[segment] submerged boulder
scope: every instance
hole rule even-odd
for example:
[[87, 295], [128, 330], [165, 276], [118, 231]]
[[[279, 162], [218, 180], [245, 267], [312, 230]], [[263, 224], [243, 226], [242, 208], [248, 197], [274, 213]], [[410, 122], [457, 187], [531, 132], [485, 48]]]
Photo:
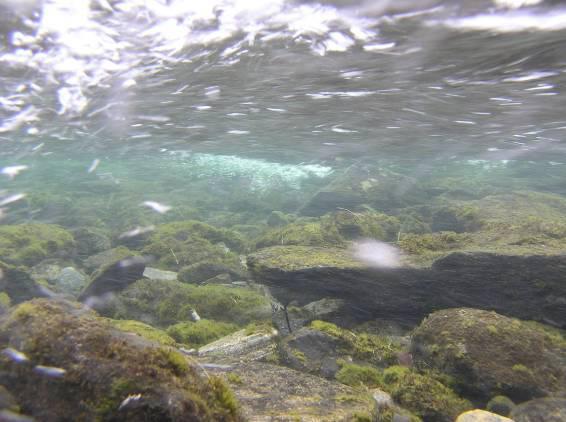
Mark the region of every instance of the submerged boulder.
[[340, 369], [340, 362], [347, 361], [383, 367], [396, 363], [398, 354], [401, 350], [400, 345], [386, 337], [365, 333], [356, 333], [339, 327], [331, 323], [317, 320], [286, 337], [279, 344], [279, 355], [281, 362], [293, 368], [332, 379]]
[[376, 403], [371, 394], [357, 390], [334, 381], [327, 380], [291, 369], [263, 362], [252, 361], [230, 366], [219, 366], [218, 372], [225, 375], [241, 405], [243, 415], [250, 421], [291, 421], [295, 420], [310, 421], [347, 422], [358, 421], [373, 421], [376, 414]]
[[363, 320], [375, 318], [385, 318], [407, 324], [417, 324], [429, 313], [437, 309], [467, 306], [483, 309], [492, 309], [498, 312], [524, 319], [539, 320], [558, 327], [566, 324], [563, 316], [566, 312], [566, 287], [563, 282], [566, 265], [566, 255], [507, 255], [477, 252], [455, 252], [438, 259], [428, 268], [412, 264], [412, 257], [401, 258], [402, 267], [394, 268], [381, 267], [370, 268], [355, 259], [347, 249], [300, 246], [276, 246], [259, 250], [247, 257], [248, 268], [256, 282], [268, 285], [273, 296], [285, 306], [294, 301], [300, 306], [324, 298], [332, 297], [344, 300], [351, 315]]
[[104, 230], [94, 227], [82, 227], [77, 229], [73, 230], [73, 234], [77, 247], [77, 253], [79, 257], [84, 258], [112, 248], [110, 237]]
[[142, 279], [135, 282], [107, 302], [102, 312], [106, 316], [119, 319], [130, 319], [142, 321], [153, 326], [164, 327], [181, 322], [194, 321], [193, 312], [197, 313], [202, 318], [243, 325], [254, 321], [271, 319], [271, 305], [269, 299], [256, 291], [248, 288], [213, 285], [200, 286], [174, 281], [152, 280]]
[[161, 268], [177, 271], [182, 267], [204, 261], [227, 265], [239, 269], [240, 263], [238, 254], [244, 252], [247, 247], [245, 240], [238, 232], [226, 229], [219, 229], [204, 223], [192, 220], [168, 223], [158, 226], [147, 241], [142, 250], [144, 254], [152, 256], [156, 259], [156, 265]]
[[36, 223], [32, 224], [25, 224], [0, 226], [0, 256], [5, 263], [30, 267], [45, 259], [50, 258], [64, 258], [72, 256], [75, 251], [75, 244], [71, 233], [59, 226], [51, 224], [43, 224]]
[[560, 332], [535, 323], [529, 323], [500, 315], [494, 312], [465, 308], [438, 311], [428, 316], [413, 333], [411, 348], [415, 362], [437, 369], [453, 377], [458, 388], [469, 396], [484, 400], [499, 394], [520, 401], [566, 389], [566, 341]]
[[262, 248], [279, 245], [296, 245], [326, 247], [344, 247], [350, 239], [371, 238], [387, 241], [395, 239], [401, 225], [397, 218], [373, 211], [357, 212], [346, 210], [340, 210], [317, 218], [303, 218], [279, 228], [269, 230], [256, 240], [256, 248]]
[[51, 421], [75, 420], [134, 421], [195, 421], [200, 420], [233, 421], [241, 420], [235, 400], [223, 382], [215, 377], [205, 377], [177, 351], [140, 338], [127, 335], [116, 329], [108, 322], [95, 316], [92, 312], [70, 302], [57, 302], [41, 299], [19, 305], [3, 318], [0, 327], [0, 346], [6, 351], [0, 361], [0, 384], [5, 385], [16, 399], [22, 412], [39, 420]]

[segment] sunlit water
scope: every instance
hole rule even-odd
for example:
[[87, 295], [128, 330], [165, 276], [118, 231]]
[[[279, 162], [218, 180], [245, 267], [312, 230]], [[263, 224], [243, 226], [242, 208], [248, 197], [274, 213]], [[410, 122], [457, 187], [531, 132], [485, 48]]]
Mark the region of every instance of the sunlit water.
[[[264, 225], [272, 211], [313, 216], [348, 207], [348, 202], [336, 202], [317, 212], [305, 211], [309, 203], [320, 191], [328, 191], [355, 172], [355, 179], [372, 187], [387, 182], [386, 199], [370, 203], [375, 210], [397, 216], [404, 209], [429, 203], [440, 195], [466, 201], [513, 191], [534, 191], [566, 196], [566, 8], [560, 1], [358, 1], [224, 0], [196, 1], [174, 0], [1, 0], [0, 9], [0, 224], [35, 222], [57, 223], [71, 229], [82, 227], [105, 228], [114, 240], [173, 221], [194, 219], [238, 230], [254, 239], [249, 226]], [[371, 242], [359, 245], [358, 254], [372, 265], [376, 249], [386, 256], [386, 267], [398, 266], [397, 250]]]

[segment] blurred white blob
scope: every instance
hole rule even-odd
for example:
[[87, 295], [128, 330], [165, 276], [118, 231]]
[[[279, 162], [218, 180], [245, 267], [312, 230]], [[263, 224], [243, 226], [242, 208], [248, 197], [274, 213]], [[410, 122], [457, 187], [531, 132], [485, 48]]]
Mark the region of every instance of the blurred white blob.
[[132, 402], [140, 400], [142, 396], [141, 393], [139, 394], [131, 394], [126, 397], [121, 403], [118, 409], [119, 410], [120, 410], [127, 406]]
[[66, 372], [66, 370], [62, 368], [46, 366], [40, 365], [38, 365], [34, 367], [34, 371], [42, 375], [48, 376], [51, 377], [59, 377], [63, 376]]
[[192, 309], [191, 312], [191, 319], [195, 322], [197, 322], [201, 320], [201, 319], [196, 310]]
[[4, 198], [1, 200], [0, 201], [0, 207], [17, 201], [22, 199], [27, 195], [20, 193], [19, 194], [15, 194]]
[[170, 210], [172, 207], [153, 201], [145, 201], [140, 205], [143, 205], [150, 208], [155, 211], [161, 214], [163, 214]]
[[28, 167], [27, 165], [17, 165], [13, 166], [8, 166], [1, 169], [0, 173], [5, 175], [9, 177], [11, 181], [12, 180], [21, 172], [29, 168]]
[[354, 258], [371, 267], [388, 268], [395, 268], [401, 266], [401, 252], [398, 248], [387, 243], [371, 239], [367, 239], [361, 241], [355, 242], [352, 249]]
[[526, 11], [508, 11], [490, 14], [482, 14], [459, 18], [445, 20], [437, 23], [459, 30], [482, 31], [490, 31], [496, 33], [506, 33], [526, 31], [558, 31], [566, 28], [566, 11], [563, 9], [557, 9], [543, 13], [534, 13]]
[[8, 348], [3, 349], [2, 354], [6, 356], [13, 361], [19, 363], [25, 362], [29, 361], [28, 357], [23, 353], [18, 351], [18, 350], [8, 347]]
[[90, 173], [91, 173], [96, 170], [100, 163], [100, 159], [94, 159], [87, 172]]
[[536, 5], [542, 2], [542, 0], [494, 0], [494, 2], [497, 6], [501, 7], [512, 8], [519, 8], [527, 6], [531, 6]]
[[152, 225], [144, 227], [138, 226], [131, 230], [127, 231], [123, 233], [119, 236], [120, 239], [125, 238], [138, 236], [153, 231], [156, 227]]
[[135, 80], [135, 79], [127, 79], [122, 83], [122, 87], [127, 89], [138, 84], [137, 83]]

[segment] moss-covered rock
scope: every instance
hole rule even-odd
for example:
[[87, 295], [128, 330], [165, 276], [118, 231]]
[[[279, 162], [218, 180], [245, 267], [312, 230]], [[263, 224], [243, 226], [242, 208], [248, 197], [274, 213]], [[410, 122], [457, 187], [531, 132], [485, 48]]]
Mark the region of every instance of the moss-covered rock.
[[164, 331], [138, 321], [132, 320], [120, 320], [108, 319], [112, 326], [122, 331], [135, 334], [151, 341], [154, 341], [164, 346], [176, 346], [176, 341]]
[[452, 422], [456, 416], [472, 407], [471, 403], [457, 396], [452, 390], [428, 375], [419, 373], [407, 367], [392, 366], [382, 371], [372, 366], [349, 363], [344, 363], [336, 376], [337, 380], [347, 385], [368, 388], [377, 387], [389, 393], [396, 403], [426, 421], [439, 421]]
[[354, 364], [352, 363], [344, 363], [336, 375], [336, 380], [344, 384], [355, 387], [367, 387], [369, 388], [383, 386], [383, 379], [381, 371], [371, 366]]
[[[392, 341], [386, 337], [360, 332], [355, 333], [327, 322], [317, 320], [312, 322], [309, 327], [304, 327], [283, 338], [278, 344], [278, 357], [280, 363], [293, 368], [329, 379], [333, 379], [339, 375], [347, 378], [357, 367], [374, 371], [392, 364], [397, 363], [397, 355], [401, 349], [400, 345]], [[363, 382], [366, 386], [371, 387], [379, 384]], [[353, 366], [344, 368], [345, 362], [351, 362]], [[339, 380], [347, 385], [357, 385], [360, 383], [351, 383]]]
[[231, 365], [218, 371], [230, 373], [237, 376], [238, 383], [230, 384], [240, 402], [244, 415], [248, 420], [283, 421], [315, 421], [336, 422], [340, 421], [349, 422], [373, 421], [375, 417], [375, 401], [367, 391], [361, 391], [342, 384], [288, 368], [255, 360], [243, 364]]
[[0, 255], [3, 261], [9, 264], [21, 265], [30, 267], [47, 258], [61, 258], [73, 256], [75, 245], [72, 235], [60, 226], [49, 224], [43, 224], [35, 223], [33, 224], [25, 224], [0, 226]]
[[178, 279], [183, 282], [197, 284], [199, 284], [219, 275], [224, 274], [228, 274], [233, 280], [240, 280], [246, 278], [241, 269], [235, 269], [234, 266], [229, 266], [213, 262], [203, 261], [181, 268], [178, 274]]
[[486, 405], [486, 410], [497, 414], [503, 416], [508, 416], [516, 405], [512, 400], [505, 396], [499, 395], [492, 398]]
[[185, 357], [173, 349], [160, 346], [146, 340], [125, 335], [92, 313], [68, 302], [55, 302], [42, 299], [24, 303], [16, 307], [2, 319], [0, 326], [0, 348], [11, 347], [26, 355], [28, 361], [22, 362], [4, 355], [0, 360], [0, 383], [7, 385], [21, 407], [22, 412], [40, 420], [71, 420], [134, 421], [145, 420], [168, 421], [205, 420], [232, 421], [241, 420], [235, 400], [229, 390], [218, 378], [201, 376], [198, 369], [189, 364]]
[[314, 321], [309, 325], [313, 329], [325, 333], [340, 340], [343, 344], [343, 353], [348, 354], [358, 361], [367, 362], [379, 366], [386, 366], [397, 362], [397, 356], [401, 350], [401, 346], [388, 338], [381, 336], [365, 333], [354, 333], [330, 323], [322, 321]]
[[237, 232], [225, 229], [218, 229], [201, 222], [191, 220], [187, 221], [168, 223], [157, 227], [142, 250], [144, 254], [154, 256], [157, 261], [156, 265], [163, 269], [179, 270], [181, 267], [205, 261], [228, 265], [236, 268], [240, 268], [240, 260], [238, 254], [244, 252], [247, 248], [245, 239]]
[[544, 255], [561, 254], [566, 248], [566, 199], [558, 195], [526, 191], [518, 191], [500, 195], [488, 196], [478, 200], [462, 201], [443, 201], [427, 206], [417, 207], [403, 212], [414, 216], [430, 226], [435, 233], [431, 234], [424, 232], [420, 234], [412, 233], [408, 230], [402, 230], [399, 245], [405, 251], [413, 255], [412, 261], [430, 263], [452, 251], [487, 252], [512, 255], [528, 255], [539, 254]]
[[253, 254], [248, 255], [247, 261], [248, 269], [257, 276], [257, 280], [261, 280], [263, 272], [272, 270], [280, 272], [295, 271], [305, 269], [327, 267], [352, 268], [360, 268], [364, 265], [353, 259], [351, 255], [347, 250], [336, 248], [329, 248], [302, 246], [276, 246], [268, 248], [262, 249]]
[[514, 400], [523, 400], [563, 389], [566, 385], [566, 372], [564, 364], [566, 357], [566, 343], [562, 333], [535, 323], [527, 323], [492, 312], [466, 308], [460, 308], [435, 312], [425, 319], [413, 334], [411, 347], [416, 361], [444, 372], [453, 377], [460, 391], [471, 397], [487, 400], [495, 395], [502, 394]]
[[231, 323], [202, 319], [195, 322], [183, 322], [175, 324], [167, 328], [167, 334], [176, 340], [177, 342], [186, 344], [193, 348], [197, 348], [238, 330], [240, 328], [236, 325]]
[[132, 319], [142, 321], [151, 325], [164, 328], [170, 325], [193, 320], [192, 313], [194, 309], [203, 318], [243, 325], [253, 321], [268, 320], [271, 315], [271, 305], [268, 299], [256, 291], [247, 288], [212, 285], [199, 286], [173, 281], [166, 281], [146, 280], [142, 279], [135, 282], [115, 297], [104, 311], [104, 315], [118, 319]]
[[392, 366], [383, 371], [383, 383], [380, 387], [389, 392], [393, 398], [400, 406], [409, 410], [426, 421], [440, 421], [451, 422], [461, 413], [472, 408], [471, 403], [457, 396], [452, 390], [433, 378], [405, 367], [397, 366]]
[[356, 213], [349, 211], [338, 211], [316, 219], [310, 218], [303, 218], [277, 229], [270, 230], [261, 236], [256, 242], [256, 248], [262, 248], [279, 245], [294, 245], [328, 247], [345, 247], [349, 240], [361, 238], [370, 238], [382, 240], [392, 240], [396, 238], [401, 224], [397, 218], [374, 212], [364, 212]]
[[83, 227], [73, 230], [73, 236], [76, 242], [77, 254], [78, 257], [83, 259], [109, 249], [112, 247], [110, 238], [107, 233], [107, 232], [102, 229], [95, 227]]
[[284, 213], [280, 211], [272, 211], [270, 215], [268, 217], [266, 222], [269, 227], [281, 227], [286, 225], [293, 219]]

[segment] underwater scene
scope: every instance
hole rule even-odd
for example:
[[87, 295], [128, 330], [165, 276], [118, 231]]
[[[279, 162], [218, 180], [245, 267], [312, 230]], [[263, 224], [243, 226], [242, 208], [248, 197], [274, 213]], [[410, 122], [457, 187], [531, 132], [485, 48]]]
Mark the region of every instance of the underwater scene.
[[566, 1], [545, 0], [0, 0], [0, 422], [130, 421], [375, 422], [566, 422]]

